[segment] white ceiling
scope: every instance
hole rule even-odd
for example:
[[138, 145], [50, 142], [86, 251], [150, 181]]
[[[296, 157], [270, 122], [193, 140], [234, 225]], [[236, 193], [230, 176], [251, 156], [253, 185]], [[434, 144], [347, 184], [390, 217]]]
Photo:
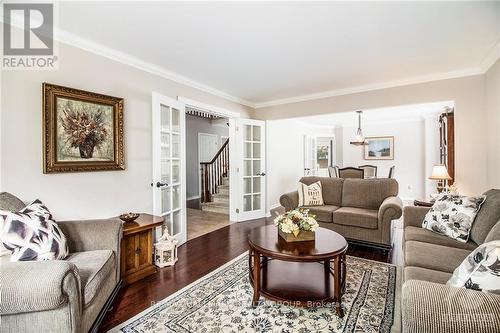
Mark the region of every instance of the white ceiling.
[[59, 27], [68, 36], [96, 44], [173, 73], [199, 84], [255, 104], [328, 91], [344, 90], [431, 75], [456, 76], [475, 73], [500, 38], [500, 2], [475, 2], [205, 2], [199, 3], [177, 2], [66, 2], [59, 4]]
[[[394, 107], [380, 108], [363, 110], [362, 119], [362, 125], [388, 123], [421, 120], [429, 116], [436, 116], [444, 112], [446, 107], [453, 108], [455, 104], [451, 101], [445, 101], [441, 102], [410, 105], [405, 105]], [[342, 127], [357, 127], [358, 123], [358, 115], [353, 111], [351, 112], [345, 112], [306, 117], [296, 118], [301, 123], [312, 126], [329, 128]]]

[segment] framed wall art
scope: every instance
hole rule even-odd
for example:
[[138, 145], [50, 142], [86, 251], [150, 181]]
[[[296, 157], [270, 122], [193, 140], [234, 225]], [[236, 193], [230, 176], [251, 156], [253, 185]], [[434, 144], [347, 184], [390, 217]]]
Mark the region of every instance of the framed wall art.
[[364, 160], [394, 160], [394, 136], [384, 136], [382, 137], [366, 137], [365, 139], [368, 144], [364, 146]]
[[114, 170], [124, 170], [123, 113], [123, 98], [109, 96], [47, 83], [43, 83], [42, 88], [43, 102], [43, 131], [44, 135], [43, 148], [44, 165], [43, 169], [44, 173], [76, 172]]

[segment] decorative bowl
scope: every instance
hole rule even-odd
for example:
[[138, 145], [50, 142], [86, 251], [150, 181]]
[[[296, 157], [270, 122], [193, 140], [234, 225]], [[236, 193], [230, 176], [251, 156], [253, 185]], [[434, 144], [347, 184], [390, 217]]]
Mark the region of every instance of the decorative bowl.
[[140, 214], [139, 213], [135, 213], [130, 212], [128, 213], [122, 214], [118, 217], [123, 221], [126, 222], [131, 222], [138, 218]]

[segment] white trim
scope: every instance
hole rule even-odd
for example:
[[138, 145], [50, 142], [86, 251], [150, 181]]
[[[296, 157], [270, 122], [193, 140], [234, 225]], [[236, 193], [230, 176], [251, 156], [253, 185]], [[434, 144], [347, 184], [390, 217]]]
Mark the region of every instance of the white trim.
[[188, 197], [187, 196], [186, 201], [197, 199], [201, 198], [200, 197], [200, 195], [196, 195], [194, 196]]
[[461, 70], [432, 74], [399, 80], [352, 87], [343, 89], [327, 91], [323, 92], [269, 101], [255, 104], [253, 108], [263, 108], [267, 107], [301, 102], [339, 96], [378, 90], [410, 85], [456, 78], [472, 76], [484, 74], [484, 73], [480, 67], [474, 67]]
[[493, 66], [500, 57], [500, 38], [483, 60], [480, 67], [481, 67], [482, 72], [485, 73]]
[[178, 95], [177, 100], [185, 104], [186, 106], [190, 106], [195, 108], [217, 116], [221, 116], [227, 118], [237, 118], [241, 117], [240, 113], [208, 104], [187, 98]]
[[232, 101], [246, 106], [253, 107], [254, 103], [232, 95], [199, 82], [179, 74], [157, 65], [144, 61], [140, 59], [98, 43], [89, 40], [60, 29], [57, 29], [56, 38], [61, 42], [113, 60], [136, 68], [144, 71], [201, 91], [206, 92], [224, 99]]
[[110, 333], [116, 333], [120, 332], [120, 329], [126, 326], [155, 309], [159, 307], [173, 298], [205, 280], [210, 278], [217, 273], [222, 270], [239, 260], [248, 255], [246, 251], [239, 255], [235, 258], [224, 264], [200, 278], [174, 293], [167, 297], [157, 302], [153, 305], [131, 318], [124, 322], [119, 324], [107, 332]]

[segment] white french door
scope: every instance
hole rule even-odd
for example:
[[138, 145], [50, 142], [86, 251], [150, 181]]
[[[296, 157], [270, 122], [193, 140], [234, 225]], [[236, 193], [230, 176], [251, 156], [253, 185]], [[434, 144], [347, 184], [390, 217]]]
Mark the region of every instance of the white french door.
[[315, 176], [317, 167], [316, 164], [316, 138], [310, 135], [304, 135], [304, 176]]
[[237, 176], [238, 181], [237, 220], [240, 221], [265, 217], [266, 188], [265, 153], [265, 121], [245, 119], [236, 119], [236, 139], [238, 159]]
[[153, 180], [152, 184], [153, 190], [153, 211], [154, 215], [166, 217], [164, 227], [168, 228], [169, 233], [177, 238], [179, 245], [186, 241], [186, 187], [185, 164], [186, 157], [185, 146], [185, 109], [184, 104], [178, 101], [153, 92], [152, 97], [152, 114]]

